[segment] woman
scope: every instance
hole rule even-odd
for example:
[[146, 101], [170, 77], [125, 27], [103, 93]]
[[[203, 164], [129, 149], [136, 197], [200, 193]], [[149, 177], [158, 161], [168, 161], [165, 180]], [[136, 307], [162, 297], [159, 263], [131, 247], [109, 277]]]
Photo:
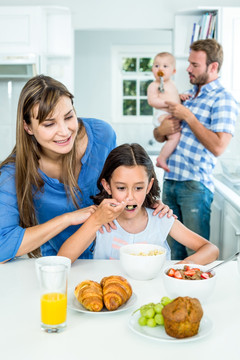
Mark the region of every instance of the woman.
[[[97, 181], [108, 153], [116, 146], [116, 136], [110, 125], [100, 120], [94, 119], [78, 119], [73, 106], [73, 96], [63, 84], [47, 76], [41, 75], [29, 80], [24, 86], [20, 95], [17, 112], [16, 145], [8, 158], [0, 164], [0, 263], [25, 254], [32, 256], [40, 256], [40, 246], [42, 255], [57, 255], [62, 244], [70, 236], [98, 209], [89, 197], [97, 193]], [[92, 258], [93, 244], [83, 243], [81, 258]], [[100, 226], [111, 219], [106, 212], [106, 217], [102, 216]], [[99, 218], [95, 216], [94, 220], [99, 224]], [[162, 206], [158, 206], [158, 212]], [[165, 206], [165, 211], [169, 210]]]

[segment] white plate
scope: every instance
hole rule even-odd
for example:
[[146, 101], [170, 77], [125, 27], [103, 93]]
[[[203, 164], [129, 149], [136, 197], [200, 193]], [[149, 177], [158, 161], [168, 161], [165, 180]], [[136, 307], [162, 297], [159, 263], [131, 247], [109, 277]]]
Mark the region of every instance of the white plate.
[[135, 312], [137, 313], [134, 313], [130, 316], [128, 324], [131, 330], [140, 335], [148, 338], [160, 341], [169, 342], [185, 342], [194, 341], [202, 338], [208, 335], [211, 331], [213, 327], [211, 320], [206, 316], [204, 316], [201, 320], [199, 329], [198, 334], [192, 337], [185, 338], [181, 339], [174, 338], [169, 336], [165, 331], [164, 326], [157, 326], [153, 328], [146, 326], [141, 326], [138, 324], [139, 312]]
[[90, 311], [83, 307], [78, 301], [75, 296], [73, 292], [71, 292], [71, 293], [68, 297], [68, 308], [72, 309], [73, 310], [89, 314], [99, 315], [103, 315], [116, 313], [130, 309], [136, 303], [137, 297], [135, 293], [132, 293], [132, 295], [130, 299], [124, 304], [117, 309], [118, 310], [110, 311], [108, 310], [104, 307], [100, 312], [96, 312]]

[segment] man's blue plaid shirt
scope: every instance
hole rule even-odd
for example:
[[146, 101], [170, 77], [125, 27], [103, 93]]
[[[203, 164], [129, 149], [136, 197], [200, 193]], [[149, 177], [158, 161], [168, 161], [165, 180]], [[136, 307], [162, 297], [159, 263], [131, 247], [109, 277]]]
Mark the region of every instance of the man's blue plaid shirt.
[[[181, 181], [194, 180], [202, 183], [212, 192], [214, 192], [213, 175], [212, 175], [217, 159], [212, 153], [203, 146], [195, 136], [186, 122], [182, 120], [182, 126], [180, 142], [175, 150], [168, 160], [168, 166], [171, 172], [165, 174], [164, 178], [174, 180]], [[224, 132], [234, 134], [235, 125], [239, 110], [239, 105], [229, 92], [228, 93], [217, 79], [203, 86], [195, 99], [195, 97], [198, 87], [196, 86], [189, 92], [192, 97], [188, 100], [184, 102], [184, 106], [186, 106], [206, 128], [214, 132]]]

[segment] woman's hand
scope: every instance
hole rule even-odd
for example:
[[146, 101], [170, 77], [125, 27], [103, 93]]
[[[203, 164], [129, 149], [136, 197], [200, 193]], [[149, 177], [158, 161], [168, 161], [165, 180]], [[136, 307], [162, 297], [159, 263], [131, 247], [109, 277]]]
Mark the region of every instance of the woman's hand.
[[160, 200], [159, 200], [154, 204], [153, 208], [155, 209], [153, 213], [154, 216], [158, 214], [159, 214], [160, 219], [161, 218], [167, 214], [167, 216], [169, 219], [172, 215], [175, 219], [176, 218], [178, 217], [172, 213], [174, 212], [166, 205]]
[[[125, 203], [119, 203], [113, 199], [104, 199], [100, 205], [92, 205], [88, 207], [77, 210], [67, 214], [69, 218], [70, 225], [79, 225], [85, 222], [89, 217], [95, 213], [95, 220], [102, 225], [104, 224], [105, 227], [108, 232], [112, 231], [109, 229], [116, 229], [116, 225], [112, 221], [117, 218], [123, 210], [125, 206]], [[103, 232], [103, 230], [101, 227], [100, 231]]]
[[107, 232], [111, 232], [111, 229], [115, 230], [116, 228], [117, 230], [117, 227], [113, 221], [110, 222], [105, 224], [103, 224], [103, 225], [99, 230], [99, 232], [103, 234], [104, 232], [103, 226], [104, 228], [105, 226], [105, 228]]
[[97, 206], [96, 205], [92, 205], [90, 206], [85, 208], [79, 209], [70, 213], [68, 213], [68, 215], [70, 218], [70, 225], [78, 225], [83, 223], [97, 210]]

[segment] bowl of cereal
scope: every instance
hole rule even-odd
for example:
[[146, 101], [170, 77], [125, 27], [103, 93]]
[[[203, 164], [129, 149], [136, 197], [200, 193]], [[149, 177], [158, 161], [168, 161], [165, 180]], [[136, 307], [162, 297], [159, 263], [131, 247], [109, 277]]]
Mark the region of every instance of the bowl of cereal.
[[159, 273], [165, 261], [166, 257], [166, 249], [162, 246], [151, 244], [131, 244], [120, 247], [120, 262], [123, 269], [131, 278], [138, 280], [149, 280], [155, 278]]
[[216, 284], [217, 275], [214, 271], [208, 272], [207, 270], [210, 266], [206, 266], [194, 264], [175, 264], [164, 269], [163, 274], [163, 280], [164, 286], [167, 292], [168, 296], [175, 298], [179, 296], [183, 297], [187, 296], [199, 299], [200, 302], [207, 302], [213, 291]]

